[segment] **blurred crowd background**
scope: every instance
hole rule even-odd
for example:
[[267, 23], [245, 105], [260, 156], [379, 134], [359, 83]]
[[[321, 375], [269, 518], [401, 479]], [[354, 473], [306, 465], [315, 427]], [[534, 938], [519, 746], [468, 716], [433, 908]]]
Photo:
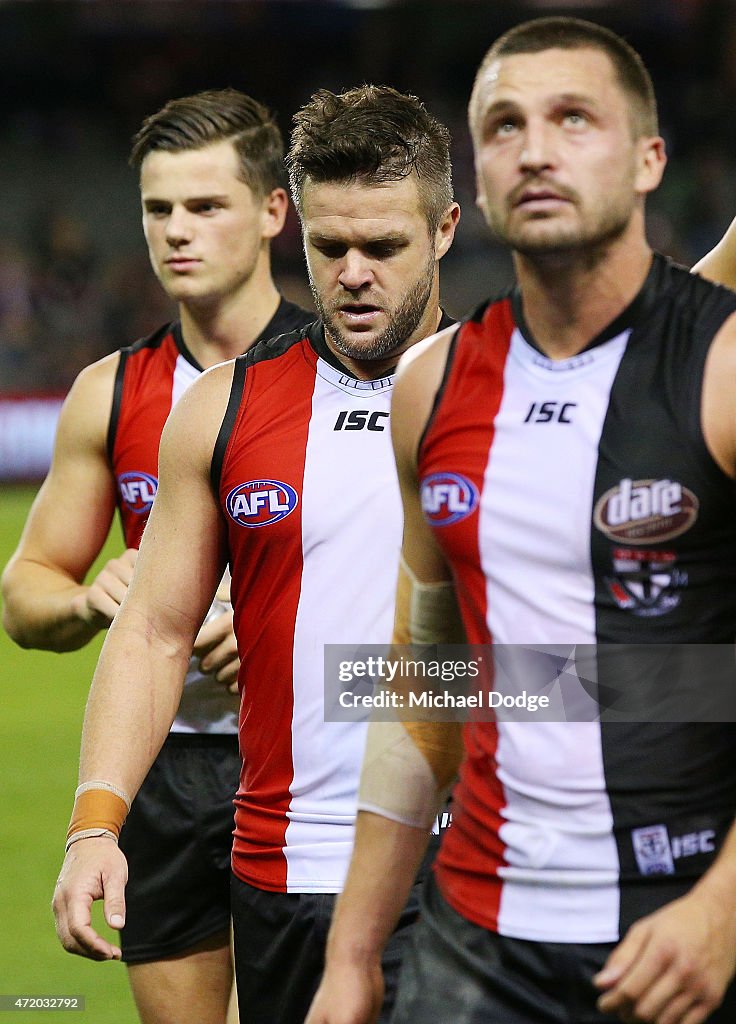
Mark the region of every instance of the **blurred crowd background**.
[[[465, 120], [465, 107], [478, 61], [496, 35], [519, 20], [543, 13], [575, 13], [603, 23], [624, 34], [641, 51], [654, 77], [670, 161], [664, 185], [649, 204], [649, 229], [652, 245], [688, 265], [710, 249], [736, 212], [736, 2], [732, 0], [649, 0], [642, 2], [549, 3], [506, 0], [323, 0], [30, 0], [0, 2], [0, 395], [65, 392], [83, 365], [152, 331], [174, 313], [150, 271], [141, 231], [136, 176], [126, 164], [130, 139], [143, 118], [172, 97], [229, 85], [251, 93], [275, 110], [286, 135], [292, 114], [320, 86], [338, 90], [365, 81], [389, 84], [418, 95], [452, 130], [456, 193], [464, 212], [453, 250], [443, 265], [443, 301], [452, 314], [461, 315], [511, 278], [509, 259], [492, 244], [474, 204], [472, 156]], [[309, 303], [297, 223], [294, 214], [275, 246], [275, 272], [288, 297]]]

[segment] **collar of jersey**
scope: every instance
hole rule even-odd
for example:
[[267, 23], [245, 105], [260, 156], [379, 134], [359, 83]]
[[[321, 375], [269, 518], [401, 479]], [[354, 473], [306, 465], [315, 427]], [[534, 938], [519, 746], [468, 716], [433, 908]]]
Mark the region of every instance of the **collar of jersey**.
[[377, 393], [393, 386], [395, 375], [395, 366], [386, 374], [379, 378], [366, 380], [358, 379], [335, 355], [327, 345], [324, 333], [324, 325], [319, 321], [309, 326], [306, 332], [306, 336], [312, 350], [317, 357], [316, 364], [316, 372], [323, 379], [331, 383], [350, 394], [360, 393], [367, 394]]
[[186, 345], [184, 339], [180, 320], [176, 321], [172, 326], [171, 332], [175, 343], [178, 350], [184, 359], [200, 372], [203, 372], [203, 368], [195, 358]]
[[540, 358], [538, 365], [549, 364], [549, 368], [565, 369], [569, 368], [568, 364], [575, 364], [584, 355], [612, 340], [620, 337], [624, 332], [637, 326], [648, 314], [653, 307], [660, 293], [660, 286], [666, 263], [665, 257], [654, 253], [650, 269], [640, 290], [629, 305], [579, 352], [568, 360], [554, 361], [549, 359], [538, 345], [524, 317], [520, 289], [516, 285], [511, 294], [511, 299], [514, 321], [526, 344], [536, 351]]
[[[389, 371], [380, 378], [367, 380], [360, 380], [339, 360], [326, 343], [324, 327], [321, 321], [317, 321], [307, 329], [306, 336], [312, 349], [317, 356], [317, 373], [323, 378], [351, 393], [359, 392], [374, 393], [394, 385], [396, 367], [391, 367]], [[438, 332], [454, 324], [454, 320], [441, 309], [441, 318], [437, 330]]]
[[565, 382], [573, 372], [576, 377], [584, 376], [612, 360], [618, 360], [631, 335], [631, 328], [626, 328], [617, 335], [591, 350], [587, 348], [583, 351], [567, 359], [561, 360], [553, 360], [544, 355], [536, 348], [530, 345], [519, 328], [515, 327], [511, 337], [509, 357], [527, 373], [538, 378], [543, 378], [550, 383]]

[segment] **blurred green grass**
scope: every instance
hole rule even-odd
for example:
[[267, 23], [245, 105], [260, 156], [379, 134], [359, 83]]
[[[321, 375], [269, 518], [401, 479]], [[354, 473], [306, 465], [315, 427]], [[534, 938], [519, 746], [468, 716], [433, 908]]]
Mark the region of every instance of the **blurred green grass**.
[[[135, 1024], [137, 1017], [128, 987], [126, 970], [120, 963], [95, 963], [64, 953], [55, 935], [50, 900], [63, 855], [63, 845], [76, 783], [80, 733], [86, 696], [103, 636], [81, 651], [64, 654], [20, 650], [0, 628], [0, 926], [0, 995], [85, 995], [86, 1011], [14, 1011], [1, 1019], [20, 1024], [59, 1020], [67, 1024]], [[0, 487], [0, 566], [4, 566], [16, 545], [36, 489], [5, 486]], [[118, 530], [113, 531], [100, 563], [123, 548]], [[96, 913], [95, 926], [107, 930]]]

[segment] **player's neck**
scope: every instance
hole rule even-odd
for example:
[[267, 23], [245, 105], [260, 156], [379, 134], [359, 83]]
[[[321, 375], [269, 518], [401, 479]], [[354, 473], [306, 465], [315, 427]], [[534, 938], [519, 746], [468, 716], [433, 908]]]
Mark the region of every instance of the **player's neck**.
[[616, 318], [635, 298], [642, 286], [651, 266], [652, 254], [642, 235], [639, 239], [621, 238], [613, 242], [600, 253], [577, 254], [554, 260], [533, 259], [517, 254], [514, 259], [521, 293], [524, 317], [538, 347], [552, 359], [559, 360], [572, 357], [582, 350]]
[[256, 270], [249, 280], [236, 293], [209, 303], [179, 303], [179, 311], [185, 345], [204, 369], [235, 357], [247, 350], [266, 327], [278, 308], [280, 295], [270, 274], [270, 266]]

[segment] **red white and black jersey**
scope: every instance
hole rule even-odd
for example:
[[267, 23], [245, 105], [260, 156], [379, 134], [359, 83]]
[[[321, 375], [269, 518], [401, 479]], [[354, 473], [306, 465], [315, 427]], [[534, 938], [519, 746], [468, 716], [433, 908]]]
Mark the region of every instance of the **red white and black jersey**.
[[[163, 327], [152, 335], [121, 351], [114, 387], [113, 402], [107, 440], [108, 454], [117, 485], [117, 502], [127, 547], [138, 547], [151, 509], [158, 485], [158, 456], [161, 433], [169, 413], [183, 392], [203, 370], [188, 350], [183, 340], [180, 323], [176, 322]], [[193, 658], [173, 732], [237, 732], [237, 713], [232, 697], [219, 685], [213, 685], [211, 678], [199, 673]], [[314, 316], [282, 299], [275, 314], [257, 340], [272, 337], [308, 323]]]
[[213, 474], [228, 532], [236, 635], [239, 643], [241, 704], [240, 739], [243, 768], [236, 802], [233, 870], [240, 879], [258, 888], [282, 892], [340, 892], [352, 848], [359, 776], [365, 741], [366, 723], [324, 722], [324, 644], [383, 644], [390, 640], [402, 518], [389, 429], [389, 410], [393, 375], [366, 381], [356, 380], [328, 351], [320, 323], [307, 330], [258, 345], [236, 361], [231, 399], [213, 457]]
[[[552, 362], [531, 343], [516, 294], [488, 304], [459, 328], [451, 344], [444, 380], [418, 455], [424, 513], [453, 570], [469, 642], [526, 645], [675, 644], [732, 644], [736, 626], [736, 524], [733, 483], [709, 455], [700, 426], [703, 367], [714, 335], [736, 308], [736, 296], [656, 256], [646, 283], [632, 305], [579, 355]], [[466, 755], [454, 796], [453, 828], [446, 834], [436, 870], [443, 893], [457, 911], [484, 927], [526, 940], [614, 942], [634, 920], [682, 893], [709, 866], [736, 811], [736, 729], [732, 724], [604, 721], [468, 723], [465, 728]]]

